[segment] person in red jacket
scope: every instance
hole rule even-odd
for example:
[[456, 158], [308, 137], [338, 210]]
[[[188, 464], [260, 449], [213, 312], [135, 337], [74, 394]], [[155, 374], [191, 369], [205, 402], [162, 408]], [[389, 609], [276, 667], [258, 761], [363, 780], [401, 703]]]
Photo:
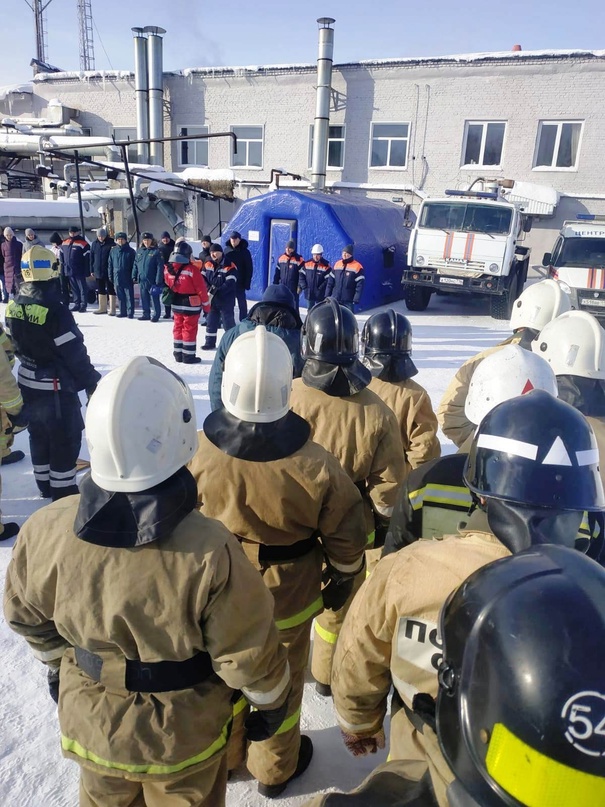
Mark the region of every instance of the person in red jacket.
[[206, 282], [201, 273], [199, 266], [191, 262], [189, 257], [181, 252], [177, 251], [170, 256], [170, 260], [164, 267], [164, 278], [166, 285], [172, 290], [172, 311], [174, 319], [173, 332], [173, 354], [176, 361], [193, 364], [201, 362], [201, 358], [196, 355], [196, 342], [199, 319], [202, 309], [207, 313], [209, 309], [208, 296]]

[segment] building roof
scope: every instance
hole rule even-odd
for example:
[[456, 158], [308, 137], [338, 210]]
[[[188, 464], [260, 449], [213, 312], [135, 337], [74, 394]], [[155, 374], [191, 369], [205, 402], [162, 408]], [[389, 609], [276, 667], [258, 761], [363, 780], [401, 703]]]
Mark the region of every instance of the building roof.
[[[563, 49], [544, 49], [546, 50], [486, 52], [423, 57], [408, 57], [364, 60], [335, 64], [334, 70], [347, 70], [363, 68], [389, 68], [426, 66], [431, 67], [465, 65], [471, 64], [480, 65], [491, 63], [523, 63], [557, 61], [605, 61], [605, 50]], [[316, 63], [295, 63], [289, 64], [235, 66], [216, 66], [188, 67], [173, 71], [168, 71], [167, 75], [189, 77], [195, 75], [211, 77], [257, 75], [281, 73], [316, 72]], [[33, 78], [34, 82], [52, 82], [72, 80], [88, 81], [93, 80], [131, 80], [135, 74], [131, 71], [104, 70], [100, 71], [76, 71], [38, 74]]]

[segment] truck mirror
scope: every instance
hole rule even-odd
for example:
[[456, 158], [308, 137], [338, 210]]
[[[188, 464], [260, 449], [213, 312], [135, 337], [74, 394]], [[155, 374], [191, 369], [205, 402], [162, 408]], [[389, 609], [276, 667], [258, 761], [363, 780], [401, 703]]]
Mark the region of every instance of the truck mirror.
[[529, 233], [531, 231], [533, 222], [532, 218], [530, 216], [526, 216], [523, 220], [523, 230], [525, 233]]
[[550, 266], [552, 262], [552, 253], [546, 252], [548, 253], [544, 253], [542, 261], [542, 265], [546, 267]]

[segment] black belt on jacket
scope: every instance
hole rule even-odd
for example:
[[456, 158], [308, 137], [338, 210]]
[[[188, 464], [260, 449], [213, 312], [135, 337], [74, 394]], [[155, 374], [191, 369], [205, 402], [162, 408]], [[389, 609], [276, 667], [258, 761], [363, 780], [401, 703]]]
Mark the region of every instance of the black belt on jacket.
[[[124, 688], [129, 691], [149, 693], [181, 690], [191, 688], [203, 682], [214, 673], [210, 656], [207, 652], [203, 651], [193, 657], [183, 661], [144, 662], [135, 660], [126, 660], [126, 666]], [[100, 682], [103, 660], [101, 656], [76, 646], [75, 651], [75, 656], [78, 666], [93, 680]]]
[[290, 545], [271, 545], [259, 544], [258, 555], [259, 562], [266, 562], [273, 563], [286, 562], [304, 556], [313, 550], [317, 542], [317, 534], [315, 533], [307, 539], [302, 540]]

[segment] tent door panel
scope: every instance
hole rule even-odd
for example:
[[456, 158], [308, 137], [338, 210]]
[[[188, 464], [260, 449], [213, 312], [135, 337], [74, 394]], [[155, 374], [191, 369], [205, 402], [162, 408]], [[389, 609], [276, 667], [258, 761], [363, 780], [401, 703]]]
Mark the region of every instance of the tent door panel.
[[285, 250], [287, 241], [292, 239], [296, 241], [297, 229], [297, 221], [290, 219], [272, 219], [270, 223], [270, 242], [269, 265], [267, 271], [267, 285], [272, 283], [277, 263], [279, 258]]

